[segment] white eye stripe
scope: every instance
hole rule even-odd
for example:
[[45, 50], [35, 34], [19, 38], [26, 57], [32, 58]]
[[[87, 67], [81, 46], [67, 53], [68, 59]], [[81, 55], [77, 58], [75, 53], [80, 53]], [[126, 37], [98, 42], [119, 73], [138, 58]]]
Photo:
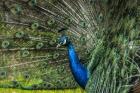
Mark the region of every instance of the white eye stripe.
[[66, 38], [63, 43], [64, 44], [66, 44]]

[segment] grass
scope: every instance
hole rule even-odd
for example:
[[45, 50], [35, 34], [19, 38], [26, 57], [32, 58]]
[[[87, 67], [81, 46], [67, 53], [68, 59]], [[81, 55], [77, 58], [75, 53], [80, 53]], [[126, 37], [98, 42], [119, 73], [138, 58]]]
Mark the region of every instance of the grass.
[[85, 93], [85, 91], [84, 90], [80, 88], [75, 89], [71, 89], [57, 90], [25, 90], [17, 89], [13, 89], [9, 88], [11, 89], [7, 88], [8, 89], [4, 88], [0, 88], [0, 93]]

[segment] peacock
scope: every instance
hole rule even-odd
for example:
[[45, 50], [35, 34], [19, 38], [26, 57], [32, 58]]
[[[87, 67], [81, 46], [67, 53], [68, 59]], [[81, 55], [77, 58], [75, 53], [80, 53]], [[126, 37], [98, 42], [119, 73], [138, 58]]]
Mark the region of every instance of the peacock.
[[71, 70], [75, 79], [79, 85], [83, 88], [85, 88], [86, 85], [89, 77], [88, 76], [88, 72], [86, 68], [78, 61], [80, 61], [77, 54], [76, 53], [76, 52], [72, 43], [70, 42], [72, 41], [69, 41], [68, 37], [64, 36], [62, 36], [60, 40], [60, 42], [58, 46], [59, 47], [61, 45], [66, 45], [68, 50], [68, 56], [69, 54], [68, 58], [69, 56], [70, 66]]
[[140, 28], [140, 12], [140, 2], [137, 0], [1, 0], [0, 5], [0, 45], [0, 87], [7, 88], [16, 88], [33, 90], [38, 89], [56, 89], [75, 88], [81, 86], [88, 93], [139, 93], [140, 89], [139, 84], [139, 71], [140, 50], [139, 52]]

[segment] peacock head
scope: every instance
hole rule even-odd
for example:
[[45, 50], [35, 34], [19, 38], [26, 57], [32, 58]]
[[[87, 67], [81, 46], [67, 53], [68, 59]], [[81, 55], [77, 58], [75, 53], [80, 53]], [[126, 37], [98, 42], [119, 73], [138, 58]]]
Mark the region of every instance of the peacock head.
[[63, 46], [67, 46], [70, 42], [69, 38], [65, 35], [63, 35], [59, 38], [59, 42], [57, 46], [58, 47]]

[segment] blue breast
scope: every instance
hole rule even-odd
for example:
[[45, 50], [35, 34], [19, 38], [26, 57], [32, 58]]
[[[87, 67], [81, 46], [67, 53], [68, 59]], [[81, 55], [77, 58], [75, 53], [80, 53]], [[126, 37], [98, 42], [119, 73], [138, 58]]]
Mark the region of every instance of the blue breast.
[[68, 52], [70, 64], [70, 67], [73, 75], [78, 84], [83, 88], [85, 88], [86, 85], [88, 80], [88, 73], [87, 69], [82, 65], [84, 64], [81, 64], [79, 59], [77, 55], [73, 45], [70, 43], [67, 48], [68, 48]]

